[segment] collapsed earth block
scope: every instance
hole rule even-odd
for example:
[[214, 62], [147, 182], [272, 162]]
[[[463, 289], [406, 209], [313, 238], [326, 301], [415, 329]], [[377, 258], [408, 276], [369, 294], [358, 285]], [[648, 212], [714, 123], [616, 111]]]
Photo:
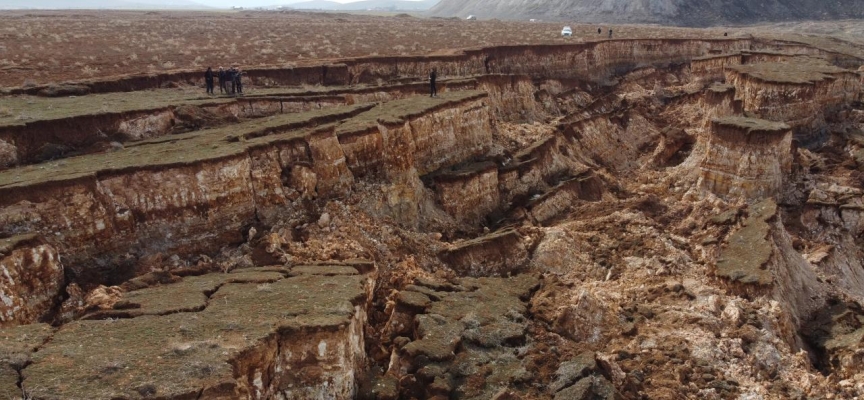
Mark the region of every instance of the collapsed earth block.
[[719, 196], [736, 197], [750, 201], [779, 195], [783, 186], [783, 180], [791, 173], [792, 163], [792, 133], [788, 125], [764, 120], [736, 117], [727, 117], [713, 120], [711, 126], [711, 137], [708, 143], [708, 151], [701, 165], [703, 187]]
[[533, 345], [528, 336], [527, 300], [540, 284], [538, 277], [526, 274], [511, 278], [463, 278], [451, 285], [443, 285], [422, 281], [400, 293], [400, 302], [405, 308], [397, 308], [391, 318], [391, 323], [405, 319], [399, 313], [413, 315], [414, 323], [408, 332], [400, 332], [409, 339], [400, 342], [391, 359], [388, 374], [399, 379], [403, 398], [431, 398], [437, 395], [446, 398], [490, 398], [504, 387], [531, 380], [531, 373], [524, 360], [516, 356], [516, 348]]
[[[76, 321], [65, 325], [52, 335], [49, 342], [33, 355], [32, 363], [24, 371], [22, 385], [33, 399], [195, 398], [266, 399], [351, 398], [355, 392], [356, 378], [365, 365], [364, 336], [367, 301], [366, 276], [354, 274], [326, 276], [302, 274], [291, 278], [272, 272], [240, 272], [189, 277], [176, 283], [128, 292], [114, 308], [122, 311], [91, 315], [108, 319]], [[201, 298], [184, 300], [191, 294]]]
[[[540, 45], [521, 44], [416, 55], [310, 60], [294, 65], [249, 68], [245, 97], [201, 96], [199, 72], [180, 70], [64, 84], [3, 89], [0, 98], [0, 210], [0, 389], [31, 399], [504, 399], [852, 398], [864, 396], [860, 359], [864, 213], [864, 112], [860, 103], [864, 53], [848, 41], [815, 38], [719, 37], [710, 31], [670, 31], [653, 26], [651, 39], [629, 36], [648, 28], [619, 27], [615, 39], [559, 39]], [[434, 67], [441, 76], [439, 97], [428, 97], [428, 73]], [[360, 17], [315, 13], [314, 19], [343, 23]], [[521, 27], [516, 22], [478, 21], [474, 26]], [[461, 21], [439, 20], [449, 35]], [[368, 17], [401, 24], [413, 17]], [[74, 87], [77, 98], [57, 97], [66, 87]], [[257, 19], [259, 11], [243, 11], [244, 18]], [[286, 10], [278, 18], [303, 19]]]
[[58, 253], [53, 246], [46, 243], [33, 234], [23, 234], [0, 240], [0, 327], [33, 323], [39, 321], [58, 301], [65, 282], [64, 269]]

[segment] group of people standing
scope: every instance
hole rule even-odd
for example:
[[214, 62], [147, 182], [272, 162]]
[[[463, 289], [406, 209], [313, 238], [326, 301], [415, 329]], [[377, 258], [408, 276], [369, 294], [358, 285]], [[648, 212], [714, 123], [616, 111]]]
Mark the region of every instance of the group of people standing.
[[229, 94], [242, 94], [242, 78], [243, 72], [239, 68], [232, 66], [230, 69], [226, 70], [219, 66], [218, 73], [214, 73], [214, 72], [210, 66], [205, 73], [205, 81], [208, 94], [214, 94], [214, 79], [218, 78], [220, 90], [220, 93]]

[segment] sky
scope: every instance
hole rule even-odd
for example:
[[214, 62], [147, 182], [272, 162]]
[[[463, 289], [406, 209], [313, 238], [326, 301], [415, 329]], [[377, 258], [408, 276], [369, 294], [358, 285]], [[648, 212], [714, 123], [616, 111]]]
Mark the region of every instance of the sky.
[[[215, 7], [229, 7], [235, 5], [241, 5], [245, 7], [250, 7], [267, 6], [288, 4], [303, 1], [305, 0], [192, 0], [199, 3]], [[349, 3], [360, 0], [330, 0], [340, 3]]]
[[[288, 5], [309, 0], [125, 0], [126, 3], [146, 4], [155, 5], [172, 5], [177, 6], [195, 3], [207, 6], [221, 8], [228, 8], [234, 6], [240, 6], [248, 8], [266, 6]], [[66, 6], [71, 7], [88, 7], [84, 5], [101, 4], [97, 7], [103, 7], [102, 4], [106, 4], [106, 0], [99, 0], [86, 2], [82, 2], [73, 0], [43, 0], [35, 2], [40, 4], [35, 7], [46, 7], [53, 8]], [[0, 9], [8, 7], [22, 7], [26, 8], [33, 5], [29, 3], [30, 0], [0, 0]], [[329, 0], [341, 3], [351, 3], [360, 0]]]

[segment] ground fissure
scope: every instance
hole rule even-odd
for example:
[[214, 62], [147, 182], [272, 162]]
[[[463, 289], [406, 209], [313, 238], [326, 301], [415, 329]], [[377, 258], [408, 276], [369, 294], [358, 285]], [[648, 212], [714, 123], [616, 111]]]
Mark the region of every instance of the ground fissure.
[[[861, 73], [838, 65], [826, 50], [799, 44], [811, 57], [783, 51], [751, 52], [761, 40], [624, 40], [539, 48], [531, 55], [520, 45], [438, 58], [356, 60], [346, 65], [346, 79], [381, 77], [382, 85], [304, 89], [268, 88], [244, 99], [206, 101], [250, 109], [243, 117], [125, 142], [122, 147], [45, 162], [25, 157], [0, 172], [0, 299], [0, 365], [31, 398], [249, 398], [473, 399], [662, 398], [807, 398], [862, 395], [864, 379], [859, 371], [864, 273], [856, 237], [864, 228], [858, 132], [862, 130]], [[407, 76], [433, 65], [456, 78], [442, 81], [440, 97], [427, 97], [422, 82], [383, 83], [395, 61]], [[163, 89], [171, 112], [204, 101]], [[327, 79], [338, 79], [341, 67], [328, 68]], [[809, 349], [820, 358], [816, 365], [806, 356]], [[286, 113], [286, 97], [299, 103]]]

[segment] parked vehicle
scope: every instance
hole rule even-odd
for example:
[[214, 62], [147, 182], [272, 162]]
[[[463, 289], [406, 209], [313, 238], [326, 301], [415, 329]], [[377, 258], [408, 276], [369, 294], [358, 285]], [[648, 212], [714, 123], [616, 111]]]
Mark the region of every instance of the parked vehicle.
[[465, 19], [468, 20], [475, 20], [477, 19], [475, 15], [470, 15]]
[[570, 26], [564, 26], [561, 32], [562, 37], [571, 37], [572, 35], [572, 30]]

